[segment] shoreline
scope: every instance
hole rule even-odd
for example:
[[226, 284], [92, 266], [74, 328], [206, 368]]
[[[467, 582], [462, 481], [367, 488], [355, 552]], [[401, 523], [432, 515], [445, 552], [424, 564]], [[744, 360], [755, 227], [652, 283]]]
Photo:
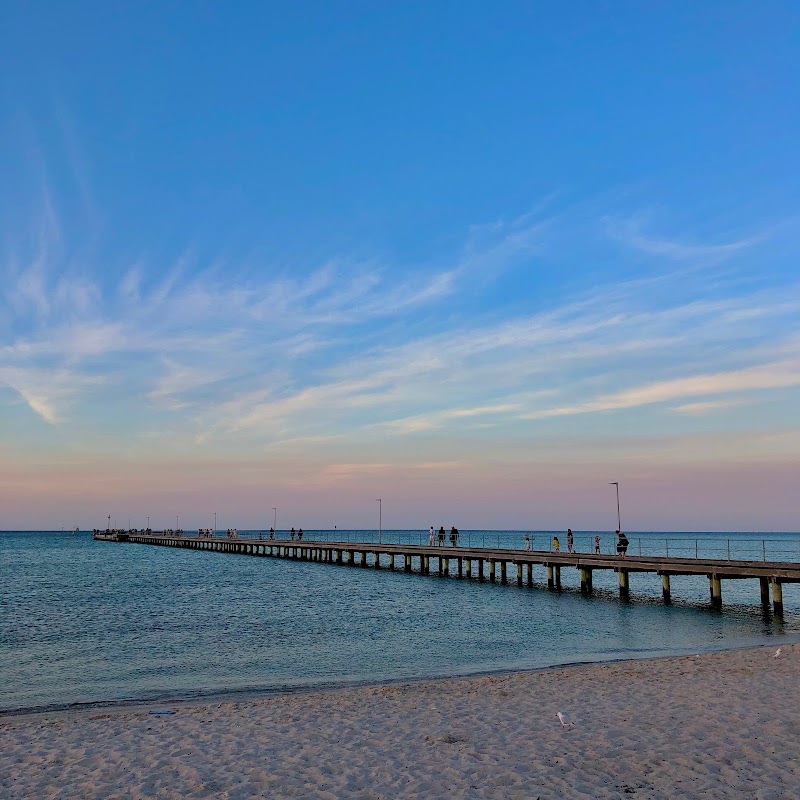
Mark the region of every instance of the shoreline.
[[[176, 703], [171, 715], [152, 715], [147, 707], [90, 709], [0, 718], [4, 746], [0, 754], [0, 795], [9, 798], [220, 798], [239, 800], [255, 797], [338, 799], [473, 797], [495, 800], [562, 797], [619, 799], [628, 795], [650, 799], [718, 797], [775, 800], [800, 795], [800, 642], [773, 644], [691, 655], [562, 666], [533, 671], [352, 687], [242, 699]], [[567, 714], [570, 721], [563, 726], [556, 713]]]
[[547, 673], [555, 670], [589, 668], [602, 665], [660, 661], [693, 656], [800, 644], [800, 633], [780, 633], [774, 642], [766, 643], [762, 639], [748, 643], [737, 642], [708, 647], [698, 650], [690, 648], [651, 655], [615, 655], [608, 658], [566, 662], [533, 667], [511, 667], [425, 676], [407, 676], [379, 679], [361, 679], [268, 687], [214, 690], [194, 695], [179, 694], [140, 699], [120, 700], [116, 699], [0, 710], [0, 724], [7, 720], [80, 715], [101, 711], [105, 713], [114, 714], [165, 706], [184, 707], [231, 702], [248, 702], [274, 698], [333, 693], [338, 691], [424, 684], [498, 676]]

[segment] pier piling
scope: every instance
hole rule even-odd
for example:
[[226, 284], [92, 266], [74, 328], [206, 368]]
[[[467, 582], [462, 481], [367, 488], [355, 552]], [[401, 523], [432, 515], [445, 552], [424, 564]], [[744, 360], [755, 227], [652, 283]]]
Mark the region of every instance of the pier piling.
[[627, 570], [623, 569], [619, 569], [618, 573], [619, 593], [620, 599], [629, 599], [629, 574]]
[[781, 581], [777, 579], [772, 579], [773, 610], [774, 614], [779, 616], [783, 614], [782, 586]]

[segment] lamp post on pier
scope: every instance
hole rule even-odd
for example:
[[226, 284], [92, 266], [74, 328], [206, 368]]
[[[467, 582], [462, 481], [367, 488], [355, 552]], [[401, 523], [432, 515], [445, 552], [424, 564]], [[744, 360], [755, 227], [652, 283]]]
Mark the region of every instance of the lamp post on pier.
[[618, 518], [618, 526], [617, 530], [620, 531], [622, 530], [621, 524], [620, 513], [619, 488], [619, 482], [610, 482], [609, 485], [615, 485], [616, 489], [617, 510]]
[[272, 509], [274, 513], [273, 530], [277, 533], [277, 509], [276, 507], [272, 507]]
[[379, 529], [378, 544], [382, 544], [382, 499], [378, 497], [377, 501], [379, 504]]

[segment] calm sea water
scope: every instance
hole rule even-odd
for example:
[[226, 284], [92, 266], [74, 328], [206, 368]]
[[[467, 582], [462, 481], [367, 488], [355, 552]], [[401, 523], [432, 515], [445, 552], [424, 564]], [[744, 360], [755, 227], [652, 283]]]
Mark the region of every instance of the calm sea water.
[[[537, 668], [566, 663], [690, 652], [800, 638], [800, 586], [784, 586], [784, 620], [762, 614], [757, 581], [724, 581], [722, 613], [709, 609], [706, 582], [701, 578], [673, 578], [673, 607], [662, 605], [658, 577], [631, 575], [632, 602], [622, 604], [615, 595], [614, 574], [595, 573], [595, 597], [580, 596], [576, 570], [563, 569], [564, 590], [558, 594], [542, 589], [543, 571], [535, 576], [540, 587], [532, 589], [310, 563], [93, 541], [89, 533], [0, 532], [0, 711], [132, 700], [154, 700], [235, 692], [473, 673], [516, 668]], [[726, 552], [731, 534], [672, 534], [673, 548], [680, 537], [687, 549], [706, 547]], [[521, 535], [510, 532], [467, 532], [462, 541], [485, 539], [487, 545], [521, 543]], [[800, 550], [800, 535], [770, 535], [773, 558]], [[734, 555], [766, 548], [753, 534], [734, 536]], [[668, 534], [629, 534], [635, 551], [638, 537], [645, 540], [643, 547], [663, 548]], [[367, 533], [338, 531], [305, 537], [365, 539]], [[383, 532], [384, 540], [416, 540], [417, 532]], [[542, 547], [551, 537], [543, 533], [533, 535]]]

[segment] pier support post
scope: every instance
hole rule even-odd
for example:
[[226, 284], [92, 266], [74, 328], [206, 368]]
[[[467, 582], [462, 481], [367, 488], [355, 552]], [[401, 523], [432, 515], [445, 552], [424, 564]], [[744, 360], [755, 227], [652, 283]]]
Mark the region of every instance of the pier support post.
[[585, 594], [589, 594], [590, 579], [589, 574], [590, 572], [587, 568], [583, 567], [580, 570], [580, 584], [581, 592]]
[[507, 581], [507, 563], [505, 560], [501, 560], [500, 565], [500, 569], [501, 583], [506, 585]]
[[444, 566], [443, 570], [444, 576], [449, 577], [450, 558], [446, 556], [444, 559]]
[[472, 561], [469, 557], [468, 559], [467, 557], [465, 566], [466, 568], [466, 577], [471, 579], [472, 575]]
[[423, 574], [430, 574], [430, 556], [426, 555], [423, 558]]
[[523, 581], [523, 565], [520, 561], [516, 564], [517, 572], [517, 585], [522, 587]]
[[355, 551], [351, 550], [350, 550], [348, 551], [347, 552], [347, 561], [348, 565], [353, 566], [354, 566], [355, 562]]
[[367, 559], [368, 555], [366, 551], [362, 551], [361, 554], [361, 560], [360, 564], [362, 568], [366, 568], [368, 564], [367, 563]]
[[408, 573], [412, 572], [412, 558], [410, 554], [405, 554], [404, 559], [404, 571]]
[[618, 574], [619, 594], [621, 599], [629, 599], [629, 574], [627, 570], [620, 569]]
[[721, 589], [721, 581], [718, 575], [714, 574], [711, 579], [711, 602], [713, 607], [717, 609], [721, 608], [722, 604]]
[[528, 587], [533, 587], [533, 564], [528, 562], [527, 567], [527, 583]]
[[771, 581], [772, 589], [773, 609], [775, 616], [782, 616], [783, 612], [782, 591], [782, 585], [779, 579], [773, 578]]
[[440, 554], [438, 557], [438, 574], [443, 577], [444, 571], [444, 565], [443, 561], [445, 560], [443, 558]]
[[489, 564], [490, 562], [490, 582], [496, 582], [496, 563], [494, 559], [490, 559]]
[[554, 569], [555, 575], [555, 586], [557, 590], [561, 591], [561, 569], [560, 565], [556, 565]]
[[768, 578], [763, 577], [759, 578], [760, 588], [760, 598], [762, 606], [769, 607], [770, 603], [770, 597], [769, 592], [770, 582]]
[[554, 575], [554, 569], [552, 565], [547, 565], [547, 585], [549, 590], [553, 590], [555, 588]]
[[463, 559], [462, 557], [458, 557], [457, 562], [458, 573], [458, 577], [461, 578], [463, 577]]
[[376, 552], [375, 555], [375, 560], [374, 567], [376, 570], [381, 569], [380, 558], [380, 552]]
[[671, 596], [670, 575], [667, 573], [663, 573], [661, 576], [662, 590], [662, 594], [663, 600], [665, 604], [671, 604]]
[[484, 559], [480, 558], [478, 560], [478, 581], [483, 582], [485, 578], [484, 575]]

